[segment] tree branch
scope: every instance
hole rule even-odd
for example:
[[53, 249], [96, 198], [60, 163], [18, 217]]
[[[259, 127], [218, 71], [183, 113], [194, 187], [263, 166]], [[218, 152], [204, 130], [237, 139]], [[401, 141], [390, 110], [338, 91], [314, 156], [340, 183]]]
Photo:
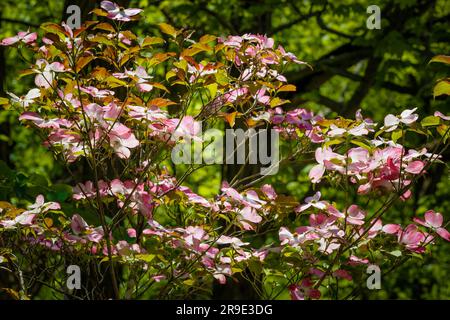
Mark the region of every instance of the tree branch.
[[352, 36], [339, 31], [327, 26], [324, 22], [320, 14], [319, 16], [316, 16], [316, 20], [319, 26], [322, 30], [327, 31], [330, 33], [352, 40], [359, 36]]
[[348, 116], [356, 111], [362, 101], [368, 93], [371, 87], [375, 81], [375, 77], [379, 66], [381, 62], [381, 58], [371, 57], [368, 62], [363, 79], [362, 80], [350, 99], [346, 104], [345, 108], [343, 111], [344, 116]]
[[315, 16], [321, 15], [324, 10], [325, 9], [321, 9], [321, 10], [313, 12], [311, 12], [305, 15], [303, 15], [291, 21], [280, 25], [276, 27], [275, 26], [271, 33], [271, 34], [275, 34], [279, 32], [289, 28], [299, 23], [307, 20]]
[[25, 25], [25, 26], [38, 28], [39, 26], [39, 25], [34, 23], [25, 21], [2, 17], [0, 20], [5, 22], [18, 24]]

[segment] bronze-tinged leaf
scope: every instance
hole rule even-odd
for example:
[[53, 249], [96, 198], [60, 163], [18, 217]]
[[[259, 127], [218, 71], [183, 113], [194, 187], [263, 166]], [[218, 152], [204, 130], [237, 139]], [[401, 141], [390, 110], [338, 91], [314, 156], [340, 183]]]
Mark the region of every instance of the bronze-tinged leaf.
[[0, 209], [11, 209], [15, 208], [11, 203], [4, 201], [0, 201]]
[[216, 40], [217, 38], [216, 36], [207, 34], [207, 35], [202, 36], [199, 40], [199, 42], [203, 44], [207, 44], [208, 43]]
[[296, 91], [296, 86], [291, 84], [284, 84], [286, 85], [282, 85], [278, 90], [280, 92], [292, 92]]
[[99, 8], [97, 8], [93, 9], [90, 13], [93, 13], [97, 15], [98, 16], [107, 16], [108, 14], [107, 12]]
[[20, 300], [20, 294], [16, 291], [10, 288], [2, 288], [0, 289], [7, 293], [10, 297], [16, 300]]
[[113, 40], [110, 39], [105, 36], [98, 34], [97, 35], [89, 39], [89, 41], [97, 43], [99, 43], [112, 46], [114, 44]]
[[108, 23], [104, 22], [102, 23], [100, 23], [95, 26], [94, 29], [98, 29], [106, 31], [113, 33], [117, 32], [116, 31], [112, 25]]
[[48, 218], [44, 218], [44, 222], [47, 228], [51, 228], [53, 225], [53, 221], [52, 219], [47, 217]]
[[133, 40], [137, 39], [137, 37], [134, 33], [129, 30], [124, 30], [126, 31], [121, 31], [120, 33], [127, 38], [131, 40]]
[[76, 64], [76, 72], [78, 72], [80, 71], [88, 64], [93, 60], [95, 59], [95, 57], [91, 55], [87, 55], [79, 58]]
[[123, 81], [123, 80], [116, 78], [112, 76], [109, 76], [105, 81], [108, 85], [109, 87], [114, 88], [127, 86], [127, 82]]
[[429, 64], [430, 63], [433, 62], [437, 62], [441, 63], [450, 64], [450, 56], [444, 55], [438, 55], [434, 57], [430, 60]]
[[45, 31], [50, 33], [54, 33], [60, 35], [66, 35], [66, 33], [63, 27], [55, 23], [47, 22], [48, 23], [44, 23], [39, 27]]
[[164, 107], [171, 105], [175, 105], [176, 103], [168, 99], [162, 98], [157, 98], [150, 100], [147, 104], [147, 106], [151, 106]]
[[170, 91], [162, 84], [158, 82], [149, 82], [150, 86], [151, 84], [152, 86], [165, 91], [168, 93], [170, 93]]
[[233, 128], [235, 124], [235, 121], [237, 113], [236, 111], [231, 113], [226, 113], [225, 112], [224, 117], [230, 126], [232, 128]]
[[146, 37], [143, 41], [141, 46], [144, 48], [155, 44], [163, 44], [165, 42], [162, 38], [158, 37]]
[[143, 102], [141, 98], [136, 96], [130, 96], [125, 100], [124, 105], [143, 105]]
[[83, 32], [88, 28], [85, 26], [83, 26], [79, 29], [73, 30], [73, 35], [75, 38], [79, 36], [82, 32]]
[[246, 123], [249, 128], [250, 128], [254, 127], [257, 123], [258, 122], [254, 120], [250, 118], [246, 120]]
[[168, 24], [164, 23], [160, 23], [159, 26], [159, 27], [161, 31], [162, 32], [169, 35], [174, 38], [178, 35], [179, 31], [178, 31], [172, 26]]
[[184, 49], [181, 54], [181, 57], [185, 58], [186, 57], [190, 57], [195, 55], [203, 51], [205, 51], [200, 48], [196, 48], [190, 47], [191, 48]]
[[278, 97], [274, 97], [276, 98], [271, 99], [270, 103], [270, 107], [272, 108], [276, 108], [275, 107], [291, 102], [289, 100], [285, 100]]
[[224, 47], [225, 49], [225, 45], [222, 43], [218, 43], [214, 48], [214, 52], [216, 53], [223, 49]]
[[196, 43], [189, 48], [185, 49], [181, 54], [182, 57], [186, 57], [193, 56], [201, 52], [208, 51], [212, 50], [213, 49], [209, 46], [205, 44], [200, 43]]
[[61, 40], [62, 35], [60, 36], [54, 33], [48, 32], [46, 33], [45, 34], [45, 38], [46, 38], [54, 42], [55, 43], [59, 43]]
[[96, 80], [100, 81], [100, 82], [105, 80], [110, 75], [106, 68], [102, 67], [96, 67], [91, 73], [91, 74]]
[[129, 61], [132, 56], [131, 54], [126, 54], [120, 59], [119, 64], [120, 68], [121, 67], [126, 63]]
[[202, 43], [195, 43], [197, 44], [193, 44], [192, 47], [202, 49], [204, 51], [208, 51], [212, 50], [212, 47], [206, 44]]
[[9, 210], [8, 209], [7, 216], [13, 218], [14, 218], [26, 211], [25, 209], [21, 208], [13, 208]]
[[299, 205], [299, 204], [294, 197], [290, 196], [278, 195], [275, 201], [278, 205], [288, 207], [295, 207]]
[[163, 62], [171, 57], [177, 55], [173, 52], [168, 52], [164, 53], [158, 53], [156, 54], [148, 60], [149, 66], [153, 66]]

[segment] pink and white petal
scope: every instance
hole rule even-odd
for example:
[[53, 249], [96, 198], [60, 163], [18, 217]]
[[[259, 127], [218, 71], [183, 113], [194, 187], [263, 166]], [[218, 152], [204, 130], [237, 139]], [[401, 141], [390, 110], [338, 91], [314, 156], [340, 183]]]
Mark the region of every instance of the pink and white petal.
[[429, 225], [434, 228], [438, 228], [442, 226], [443, 222], [443, 216], [439, 213], [432, 210], [427, 210], [429, 211], [425, 212], [425, 220], [427, 223]]
[[10, 37], [3, 39], [0, 43], [0, 45], [5, 46], [7, 46], [12, 45], [16, 43], [20, 40], [19, 37], [15, 36], [14, 37]]
[[449, 233], [446, 229], [442, 228], [437, 228], [436, 231], [437, 234], [441, 237], [447, 241], [450, 241], [450, 231]]
[[88, 228], [88, 224], [85, 221], [79, 214], [74, 214], [71, 220], [71, 227], [72, 231], [76, 234], [79, 234], [86, 230]]
[[101, 8], [102, 8], [107, 11], [112, 11], [118, 9], [119, 9], [117, 5], [117, 4], [114, 3], [110, 1], [102, 1], [101, 4]]
[[405, 170], [406, 172], [414, 174], [418, 174], [421, 172], [425, 165], [424, 162], [420, 161], [421, 160], [418, 160], [410, 162]]
[[325, 168], [322, 164], [318, 164], [312, 168], [311, 169], [309, 173], [309, 178], [310, 178], [312, 183], [319, 183], [322, 177], [325, 172]]
[[384, 126], [387, 127], [397, 126], [399, 123], [399, 119], [395, 116], [391, 114], [389, 114], [385, 117], [384, 122]]
[[442, 113], [438, 111], [437, 110], [434, 114], [434, 116], [440, 117], [441, 119], [449, 121], [450, 120], [450, 116], [447, 116]]
[[419, 218], [415, 217], [414, 219], [413, 217], [413, 221], [423, 226], [428, 227], [430, 226], [423, 220]]
[[28, 212], [23, 212], [23, 213], [17, 216], [14, 220], [15, 222], [20, 224], [23, 225], [32, 225], [34, 219], [36, 215], [36, 214]]
[[142, 9], [134, 8], [127, 8], [129, 9], [125, 9], [124, 11], [127, 16], [132, 16], [137, 15], [143, 11]]
[[396, 224], [387, 224], [383, 226], [382, 231], [389, 234], [397, 234], [401, 229], [400, 225]]
[[138, 83], [137, 85], [136, 83], [136, 88], [141, 92], [148, 92], [152, 90], [153, 88], [154, 87], [150, 84], [146, 83]]
[[130, 238], [136, 238], [137, 234], [135, 229], [131, 228], [129, 228], [128, 230], [127, 228], [127, 233]]

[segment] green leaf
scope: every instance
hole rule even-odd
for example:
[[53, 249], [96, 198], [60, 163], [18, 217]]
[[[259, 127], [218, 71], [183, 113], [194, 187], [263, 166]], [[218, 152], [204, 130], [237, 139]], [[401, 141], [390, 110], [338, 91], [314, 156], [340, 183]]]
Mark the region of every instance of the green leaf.
[[45, 176], [35, 173], [34, 173], [30, 176], [29, 181], [29, 183], [33, 185], [38, 186], [48, 187], [48, 182]]
[[12, 179], [15, 175], [14, 171], [11, 169], [9, 167], [4, 161], [0, 160], [0, 178], [3, 178]]
[[446, 125], [443, 124], [436, 128], [436, 129], [439, 134], [443, 137], [443, 141], [445, 144], [450, 136], [450, 130], [447, 130], [450, 128]]
[[393, 131], [391, 135], [391, 139], [395, 142], [397, 142], [398, 139], [402, 137], [403, 133], [403, 131], [401, 130], [396, 130], [394, 131]]
[[136, 258], [140, 260], [142, 260], [148, 263], [152, 261], [155, 257], [155, 255], [153, 254], [140, 254], [136, 255]]
[[339, 144], [343, 142], [345, 140], [341, 138], [337, 138], [326, 142], [325, 144], [324, 142], [324, 146], [327, 147], [333, 145]]
[[8, 98], [0, 97], [0, 105], [2, 105], [9, 104], [9, 100]]
[[399, 250], [395, 250], [388, 253], [392, 255], [394, 255], [392, 256], [398, 257], [402, 256], [402, 252]]
[[436, 116], [428, 116], [421, 120], [421, 125], [425, 127], [428, 126], [432, 126], [439, 125], [440, 123], [440, 118]]
[[191, 279], [186, 279], [188, 280], [184, 280], [183, 283], [188, 286], [191, 286], [195, 284], [195, 280]]
[[250, 271], [257, 275], [261, 274], [262, 270], [262, 266], [261, 263], [258, 262], [253, 260], [250, 260], [248, 264]]
[[48, 198], [50, 202], [51, 201], [63, 202], [71, 196], [72, 196], [73, 191], [71, 186], [63, 184], [56, 184], [50, 187], [52, 191], [48, 194]]
[[434, 97], [442, 95], [450, 95], [450, 81], [446, 79], [439, 81], [434, 87], [433, 91], [433, 95]]
[[373, 150], [372, 149], [370, 146], [361, 141], [355, 140], [351, 140], [351, 143], [361, 147], [369, 151]]
[[218, 84], [217, 83], [213, 83], [206, 86], [206, 87], [208, 90], [211, 98], [214, 98], [216, 95], [218, 87]]

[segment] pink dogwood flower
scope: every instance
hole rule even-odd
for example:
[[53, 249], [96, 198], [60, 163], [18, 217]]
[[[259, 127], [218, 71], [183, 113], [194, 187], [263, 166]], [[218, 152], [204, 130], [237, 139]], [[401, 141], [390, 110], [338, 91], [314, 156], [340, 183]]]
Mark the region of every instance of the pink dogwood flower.
[[108, 12], [108, 16], [107, 17], [113, 20], [121, 21], [126, 22], [131, 21], [132, 17], [137, 15], [143, 11], [142, 9], [134, 8], [130, 8], [126, 9], [122, 8], [118, 5], [117, 4], [110, 1], [102, 1], [101, 4], [101, 8]]
[[436, 111], [434, 114], [434, 116], [440, 117], [441, 119], [449, 121], [450, 120], [450, 116], [447, 116], [440, 112], [441, 111]]
[[318, 289], [314, 289], [313, 286], [313, 282], [308, 278], [304, 278], [300, 284], [292, 284], [288, 287], [290, 294], [292, 300], [305, 300], [305, 298], [315, 299], [319, 299], [321, 295], [320, 291]]
[[38, 214], [41, 214], [51, 210], [58, 210], [61, 208], [59, 203], [55, 202], [45, 202], [43, 195], [38, 195], [36, 198], [35, 203], [27, 207], [28, 210], [23, 212], [18, 215], [13, 219], [9, 219], [0, 221], [0, 225], [2, 225], [7, 229], [14, 229], [17, 224], [23, 225], [25, 226], [29, 226], [33, 225], [35, 218]]
[[124, 159], [129, 158], [131, 154], [130, 149], [137, 147], [140, 143], [135, 137], [131, 130], [131, 129], [120, 123], [116, 123], [110, 131], [108, 135], [111, 147], [113, 148], [118, 157]]
[[71, 228], [73, 232], [77, 235], [81, 235], [83, 239], [84, 238], [88, 240], [93, 242], [98, 243], [103, 239], [104, 233], [102, 227], [93, 228], [89, 226], [83, 218], [78, 214], [74, 214], [72, 217], [71, 224]]
[[348, 214], [346, 219], [349, 224], [358, 225], [362, 225], [364, 224], [365, 212], [362, 210], [356, 205], [352, 205], [348, 208], [347, 213]]
[[39, 194], [36, 198], [35, 203], [27, 207], [28, 208], [28, 212], [33, 213], [44, 213], [50, 210], [57, 210], [61, 209], [61, 207], [59, 203], [55, 202], [45, 202], [44, 196]]
[[204, 64], [200, 63], [194, 65], [188, 64], [188, 73], [192, 75], [190, 76], [189, 80], [189, 83], [194, 83], [197, 79], [208, 75], [215, 74], [217, 71], [212, 64]]
[[418, 253], [423, 253], [424, 249], [423, 245], [426, 238], [427, 238], [425, 234], [419, 230], [417, 226], [413, 224], [409, 224], [405, 229], [398, 232], [398, 242], [404, 245], [409, 250]]
[[24, 108], [27, 108], [30, 104], [34, 103], [34, 99], [40, 97], [40, 90], [36, 88], [32, 89], [24, 96], [19, 97], [12, 93], [8, 92], [6, 93], [11, 96], [11, 100], [13, 103], [17, 103], [21, 104]]
[[312, 183], [319, 183], [326, 169], [335, 170], [341, 173], [345, 171], [344, 166], [336, 164], [336, 162], [340, 163], [344, 161], [345, 157], [334, 152], [329, 148], [322, 148], [318, 147], [315, 152], [315, 159], [319, 163], [312, 168], [309, 173], [309, 177]]
[[439, 236], [448, 241], [450, 241], [450, 234], [446, 229], [442, 227], [443, 223], [443, 218], [442, 214], [439, 213], [432, 210], [427, 210], [429, 211], [426, 211], [424, 216], [426, 220], [423, 220], [419, 218], [414, 218], [413, 220], [417, 223], [431, 229], [435, 231]]
[[35, 78], [35, 82], [36, 86], [46, 88], [50, 88], [53, 82], [54, 78], [54, 74], [57, 72], [64, 72], [65, 70], [64, 65], [58, 62], [49, 63], [43, 59], [38, 59], [36, 63], [37, 68], [33, 69], [37, 74]]
[[110, 95], [114, 95], [114, 91], [108, 90], [101, 90], [97, 88], [92, 86], [87, 86], [89, 87], [81, 87], [80, 90], [90, 95], [95, 98], [104, 98]]
[[306, 210], [311, 207], [314, 207], [320, 210], [324, 210], [328, 207], [328, 203], [324, 201], [320, 201], [321, 195], [320, 191], [318, 191], [312, 196], [306, 198], [305, 201], [306, 203], [301, 205], [294, 209], [297, 214]]
[[254, 228], [253, 224], [257, 224], [261, 222], [262, 221], [262, 217], [261, 216], [257, 214], [255, 209], [251, 207], [245, 207], [241, 210], [240, 210], [237, 217], [238, 217], [239, 222], [245, 230], [254, 230]]
[[418, 109], [416, 108], [412, 109], [407, 109], [403, 111], [400, 115], [401, 116], [397, 116], [390, 114], [387, 115], [384, 120], [384, 125], [383, 129], [387, 132], [389, 132], [395, 130], [400, 123], [405, 123], [403, 124], [409, 125], [415, 122], [418, 118], [418, 114], [413, 113]]
[[147, 82], [148, 80], [152, 78], [146, 71], [142, 66], [138, 66], [135, 71], [127, 70], [123, 73], [114, 73], [113, 76], [120, 79], [127, 78], [131, 78], [136, 81], [136, 88], [141, 92], [148, 92], [152, 90], [154, 86]]
[[26, 44], [30, 44], [34, 43], [37, 38], [37, 33], [33, 32], [33, 33], [28, 32], [30, 31], [21, 31], [15, 36], [3, 39], [0, 43], [1, 46], [9, 46], [14, 44], [18, 42], [22, 42]]

